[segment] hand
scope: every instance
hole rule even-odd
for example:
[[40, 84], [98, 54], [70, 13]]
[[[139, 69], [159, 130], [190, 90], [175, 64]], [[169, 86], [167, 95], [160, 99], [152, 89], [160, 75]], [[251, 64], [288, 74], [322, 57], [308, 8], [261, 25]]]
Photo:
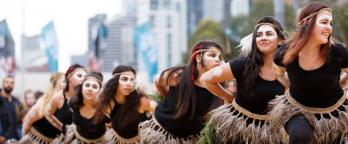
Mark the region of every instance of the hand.
[[0, 144], [1, 144], [5, 143], [6, 139], [5, 137], [1, 136], [0, 137]]

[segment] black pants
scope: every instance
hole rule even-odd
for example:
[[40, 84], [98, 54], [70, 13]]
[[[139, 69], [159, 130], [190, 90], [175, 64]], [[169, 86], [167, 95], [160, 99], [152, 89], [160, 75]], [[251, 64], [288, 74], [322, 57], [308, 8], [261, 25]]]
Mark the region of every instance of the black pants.
[[285, 129], [289, 136], [289, 144], [309, 144], [313, 138], [313, 130], [308, 120], [301, 116], [294, 116], [289, 120], [285, 126]]
[[[310, 124], [308, 120], [301, 116], [297, 116], [299, 115], [292, 117], [287, 123], [285, 126], [285, 129], [289, 136], [289, 144], [309, 144], [313, 138], [313, 129]], [[341, 136], [331, 143], [329, 144], [338, 144], [342, 143], [340, 141]]]

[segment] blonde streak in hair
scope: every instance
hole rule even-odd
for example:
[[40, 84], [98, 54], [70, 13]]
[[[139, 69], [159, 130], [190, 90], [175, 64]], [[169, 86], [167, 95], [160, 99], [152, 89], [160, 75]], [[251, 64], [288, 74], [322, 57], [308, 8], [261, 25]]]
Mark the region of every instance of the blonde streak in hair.
[[64, 73], [58, 72], [51, 75], [53, 76], [50, 78], [50, 82], [49, 86], [47, 90], [43, 96], [42, 99], [43, 99], [43, 103], [41, 107], [40, 106], [39, 114], [42, 115], [43, 115], [46, 110], [47, 110], [48, 106], [48, 104], [54, 93], [55, 91], [56, 93], [56, 88], [58, 84], [58, 80], [64, 75]]

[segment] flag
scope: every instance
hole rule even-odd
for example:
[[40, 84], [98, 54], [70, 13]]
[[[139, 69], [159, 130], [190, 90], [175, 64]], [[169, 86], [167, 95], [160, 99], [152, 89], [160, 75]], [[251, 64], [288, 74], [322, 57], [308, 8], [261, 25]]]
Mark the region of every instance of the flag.
[[2, 20], [1, 22], [0, 20], [0, 74], [11, 75], [13, 75], [15, 71], [16, 67], [15, 60], [15, 44], [11, 34], [8, 27], [6, 20]]
[[149, 80], [152, 80], [153, 78], [157, 73], [158, 69], [158, 65], [157, 46], [155, 42], [155, 38], [150, 26], [149, 23], [144, 23], [144, 24], [137, 26], [135, 32], [135, 44], [137, 48], [138, 52], [140, 52], [140, 55], [142, 59], [148, 74], [149, 78]]
[[41, 32], [41, 36], [43, 47], [45, 51], [48, 61], [48, 68], [49, 72], [53, 72], [58, 71], [58, 41], [53, 21], [50, 22], [42, 28]]
[[102, 60], [101, 59], [101, 50], [105, 49], [106, 45], [106, 40], [108, 35], [108, 31], [106, 25], [104, 24], [105, 18], [106, 20], [106, 15], [98, 15], [90, 19], [89, 20], [89, 24], [88, 28], [89, 28], [88, 36], [89, 40], [88, 39], [89, 44], [88, 57], [88, 70], [91, 71], [100, 71], [101, 69]]

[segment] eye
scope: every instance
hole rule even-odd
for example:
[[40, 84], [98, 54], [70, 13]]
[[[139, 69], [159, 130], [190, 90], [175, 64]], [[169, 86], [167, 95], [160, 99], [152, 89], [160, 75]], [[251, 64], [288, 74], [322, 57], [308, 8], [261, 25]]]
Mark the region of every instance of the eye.
[[262, 33], [258, 33], [257, 32], [256, 37], [261, 37], [262, 35]]
[[92, 88], [97, 89], [100, 87], [96, 84], [94, 84], [93, 83]]
[[85, 87], [90, 87], [90, 83], [85, 83]]
[[77, 77], [80, 78], [82, 77], [82, 74], [77, 74]]

